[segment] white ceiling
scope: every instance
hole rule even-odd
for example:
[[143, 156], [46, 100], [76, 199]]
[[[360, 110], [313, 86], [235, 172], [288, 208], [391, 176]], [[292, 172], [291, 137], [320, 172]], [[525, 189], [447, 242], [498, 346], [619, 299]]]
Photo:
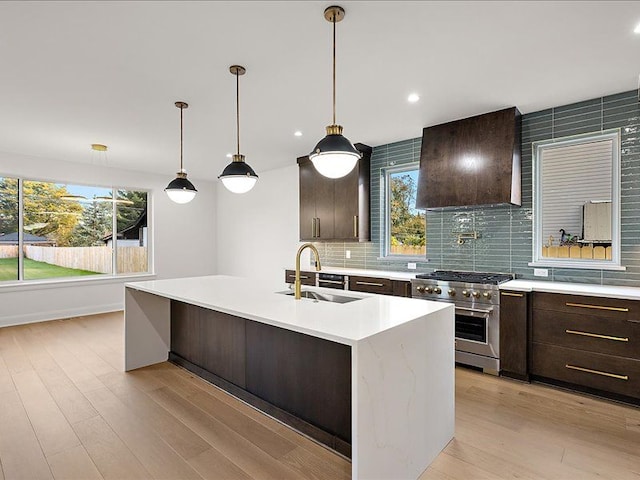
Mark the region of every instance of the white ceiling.
[[[241, 78], [241, 152], [257, 172], [296, 163], [295, 158], [310, 152], [331, 119], [331, 25], [323, 19], [323, 11], [331, 2], [299, 1], [261, 2], [82, 1], [5, 2], [0, 3], [0, 150], [76, 162], [100, 162], [91, 156], [90, 143], [103, 143], [109, 146], [107, 161], [110, 166], [160, 173], [172, 177], [179, 165], [179, 111], [173, 104], [179, 99], [191, 104], [185, 112], [185, 165], [192, 179], [215, 179], [229, 160], [225, 155], [235, 150], [235, 80], [227, 68], [236, 63], [246, 66], [247, 74]], [[640, 69], [640, 36], [632, 33], [640, 18], [640, 1], [455, 2], [343, 1], [347, 16], [337, 27], [338, 69], [338, 119], [350, 141], [376, 145], [420, 136], [422, 127], [516, 105], [524, 113], [637, 88]], [[405, 101], [410, 91], [421, 94], [418, 104]], [[293, 137], [294, 130], [302, 130], [303, 137]]]

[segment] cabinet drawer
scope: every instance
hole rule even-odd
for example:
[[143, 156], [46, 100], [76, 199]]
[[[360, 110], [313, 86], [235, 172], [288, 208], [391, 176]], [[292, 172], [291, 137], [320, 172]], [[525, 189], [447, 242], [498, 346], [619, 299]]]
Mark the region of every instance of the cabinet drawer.
[[597, 316], [605, 318], [620, 319], [627, 319], [640, 321], [640, 302], [632, 300], [614, 299], [600, 297], [545, 293], [541, 293], [535, 292], [533, 296], [533, 310], [546, 310], [571, 313], [582, 315]]
[[533, 343], [532, 348], [531, 370], [532, 374], [587, 387], [637, 398], [640, 398], [640, 360], [636, 360], [614, 356], [588, 352], [557, 346]]
[[573, 313], [539, 310], [534, 310], [532, 324], [532, 341], [539, 343], [545, 343], [599, 353], [640, 359], [640, 324], [624, 319], [614, 319]]
[[362, 292], [384, 294], [391, 295], [393, 292], [393, 285], [391, 280], [377, 277], [353, 276], [349, 276], [349, 290]]
[[[303, 285], [316, 286], [316, 272], [302, 271], [300, 273], [301, 284]], [[285, 270], [285, 283], [295, 283], [295, 270]]]

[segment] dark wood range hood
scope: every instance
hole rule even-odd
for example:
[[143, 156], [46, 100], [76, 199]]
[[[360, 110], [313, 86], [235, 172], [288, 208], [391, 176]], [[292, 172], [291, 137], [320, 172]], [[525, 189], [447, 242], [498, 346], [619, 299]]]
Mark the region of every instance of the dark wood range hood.
[[416, 204], [417, 208], [435, 209], [468, 206], [505, 204], [521, 205], [521, 161], [520, 157], [521, 131], [521, 114], [515, 106], [506, 109], [434, 126], [424, 128], [423, 133]]

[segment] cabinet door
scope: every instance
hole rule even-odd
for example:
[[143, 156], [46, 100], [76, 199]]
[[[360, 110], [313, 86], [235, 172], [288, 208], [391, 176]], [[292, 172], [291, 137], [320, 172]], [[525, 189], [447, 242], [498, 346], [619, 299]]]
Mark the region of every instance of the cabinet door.
[[334, 231], [336, 239], [341, 239], [349, 241], [353, 241], [359, 239], [359, 205], [358, 186], [360, 163], [346, 176], [335, 180], [335, 190], [334, 195], [335, 207], [334, 211], [335, 217], [335, 227]]
[[299, 169], [299, 213], [300, 219], [299, 223], [300, 233], [300, 240], [315, 240], [316, 206], [316, 197], [315, 182], [317, 174], [310, 160], [305, 157], [298, 159]]
[[528, 341], [527, 328], [528, 330], [528, 294], [521, 292], [500, 291], [500, 363], [501, 371], [508, 374], [509, 373], [524, 377], [528, 375], [527, 361]]
[[393, 295], [403, 297], [411, 297], [411, 285], [410, 281], [394, 280], [392, 281], [393, 289]]
[[335, 185], [335, 180], [330, 178], [325, 177], [316, 171], [312, 164], [315, 175], [314, 183], [316, 208], [316, 240], [331, 240], [335, 239], [334, 220], [335, 198], [334, 199]]

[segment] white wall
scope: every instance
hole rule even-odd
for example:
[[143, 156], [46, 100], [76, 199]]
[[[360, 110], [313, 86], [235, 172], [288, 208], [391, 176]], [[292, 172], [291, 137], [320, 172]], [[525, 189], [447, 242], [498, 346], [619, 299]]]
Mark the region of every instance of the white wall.
[[[298, 168], [295, 163], [290, 166], [258, 173], [259, 179], [256, 185], [250, 192], [240, 195], [229, 192], [221, 185], [218, 190], [217, 201], [217, 273], [245, 277], [255, 281], [256, 286], [277, 290], [285, 288], [284, 277], [284, 269], [293, 267], [299, 242], [299, 227]], [[309, 264], [308, 250], [304, 252], [303, 266]], [[246, 286], [250, 292], [251, 283]]]
[[[158, 278], [169, 278], [206, 275], [216, 273], [216, 211], [215, 207], [217, 183], [191, 179], [198, 190], [196, 198], [189, 204], [179, 205], [170, 201], [163, 190], [174, 175], [173, 170], [162, 174], [141, 173], [93, 165], [83, 165], [56, 160], [30, 157], [15, 154], [0, 152], [0, 176], [20, 176], [24, 178], [71, 183], [145, 189], [151, 191], [150, 218], [155, 272]], [[46, 320], [122, 309], [124, 300], [124, 282], [132, 280], [111, 279], [97, 284], [82, 282], [71, 282], [43, 285], [0, 286], [0, 326]]]

